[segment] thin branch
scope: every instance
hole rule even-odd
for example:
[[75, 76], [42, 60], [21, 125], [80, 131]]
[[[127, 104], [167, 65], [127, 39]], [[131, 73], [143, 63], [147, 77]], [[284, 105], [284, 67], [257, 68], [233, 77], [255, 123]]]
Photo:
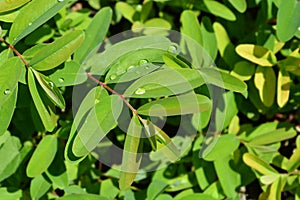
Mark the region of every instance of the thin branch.
[[122, 100], [129, 108], [133, 113], [134, 114], [138, 116], [139, 116], [136, 110], [132, 106], [126, 99], [123, 95], [118, 93], [114, 90], [108, 86], [104, 83], [100, 81], [93, 76], [91, 75], [93, 74], [87, 73], [86, 73], [88, 77], [89, 78], [93, 81], [100, 85], [100, 86], [104, 88], [110, 92], [120, 97]]
[[14, 53], [14, 54], [18, 56], [23, 63], [24, 63], [26, 67], [29, 67], [29, 64], [28, 63], [24, 58], [14, 47], [14, 46], [5, 41], [2, 37], [0, 37], [0, 41], [7, 45]]

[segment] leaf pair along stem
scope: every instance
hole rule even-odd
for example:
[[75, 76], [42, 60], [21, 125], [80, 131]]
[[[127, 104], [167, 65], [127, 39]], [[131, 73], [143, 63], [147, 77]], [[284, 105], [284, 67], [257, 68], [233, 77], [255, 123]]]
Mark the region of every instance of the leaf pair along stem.
[[[120, 97], [122, 100], [128, 107], [133, 113], [134, 114], [140, 118], [141, 118], [138, 114], [136, 110], [126, 99], [123, 95], [118, 93], [114, 90], [108, 86], [104, 83], [95, 78], [92, 74], [88, 73], [86, 73], [87, 77], [93, 81], [98, 84], [105, 89], [114, 94]], [[28, 69], [29, 65], [29, 64], [19, 52], [15, 47], [6, 41], [1, 37], [0, 36], [0, 41], [7, 45], [19, 58], [25, 65]]]

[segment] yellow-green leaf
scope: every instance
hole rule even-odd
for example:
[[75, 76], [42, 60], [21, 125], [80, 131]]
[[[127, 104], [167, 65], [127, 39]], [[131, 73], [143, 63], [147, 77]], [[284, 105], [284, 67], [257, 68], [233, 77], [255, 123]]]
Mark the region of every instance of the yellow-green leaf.
[[31, 0], [1, 0], [0, 3], [0, 13], [2, 12], [6, 12], [17, 8], [25, 4]]
[[266, 175], [278, 174], [278, 172], [272, 167], [258, 157], [249, 153], [245, 153], [243, 156], [243, 161], [250, 167], [256, 170], [260, 173]]
[[288, 159], [287, 167], [287, 171], [290, 172], [291, 172], [297, 169], [300, 165], [300, 147], [298, 147], [293, 153], [289, 160]]
[[277, 102], [279, 106], [279, 107], [283, 107], [288, 101], [289, 100], [290, 86], [290, 81], [291, 83], [290, 77], [288, 72], [283, 69], [280, 69], [278, 73], [277, 91]]

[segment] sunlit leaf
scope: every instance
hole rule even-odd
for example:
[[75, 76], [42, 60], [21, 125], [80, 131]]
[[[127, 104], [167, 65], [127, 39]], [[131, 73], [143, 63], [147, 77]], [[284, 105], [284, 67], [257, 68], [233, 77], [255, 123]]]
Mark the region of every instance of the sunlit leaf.
[[297, 169], [300, 165], [300, 147], [298, 147], [293, 153], [289, 160], [288, 159], [287, 167], [287, 171], [291, 172]]
[[[33, 31], [51, 18], [56, 14], [57, 14], [59, 10], [63, 8], [68, 2], [67, 0], [64, 1], [50, 0], [45, 1], [33, 0], [21, 9], [20, 13], [15, 20], [11, 28], [9, 36], [9, 40], [15, 44]], [[24, 2], [24, 0], [21, 1]]]
[[254, 79], [255, 87], [258, 89], [260, 98], [264, 105], [268, 107], [272, 106], [274, 100], [276, 88], [276, 78], [274, 70], [272, 68], [268, 68], [259, 66], [257, 66]]
[[120, 175], [119, 186], [121, 190], [123, 190], [129, 188], [133, 182], [137, 172], [139, 169], [142, 157], [141, 150], [140, 138], [142, 133], [142, 127], [140, 123], [137, 115], [133, 115], [133, 117], [128, 128], [127, 134], [125, 140], [124, 148], [123, 153], [121, 170]]
[[194, 40], [199, 44], [201, 45], [203, 42], [200, 26], [197, 16], [194, 11], [188, 10], [184, 10], [181, 15], [180, 20], [182, 24], [182, 28], [181, 32], [186, 35], [190, 37]]
[[260, 173], [266, 175], [278, 174], [278, 172], [272, 167], [258, 157], [249, 153], [245, 153], [243, 156], [243, 159], [246, 164], [250, 167], [256, 170]]
[[57, 198], [57, 200], [108, 200], [108, 198], [98, 195], [92, 194], [68, 194], [62, 197]]
[[245, 12], [247, 8], [247, 4], [246, 0], [229, 0], [229, 1], [235, 9], [239, 11], [240, 13], [244, 13]]
[[6, 200], [11, 200], [20, 199], [22, 196], [22, 191], [21, 189], [13, 192], [11, 191], [10, 190], [10, 189], [3, 187], [1, 187], [0, 190], [0, 194], [1, 198], [5, 199]]
[[51, 183], [46, 180], [43, 176], [44, 175], [38, 175], [31, 181], [30, 188], [30, 194], [33, 199], [39, 199], [50, 189], [51, 185]]
[[279, 107], [283, 107], [288, 101], [289, 100], [290, 88], [290, 82], [291, 82], [289, 74], [287, 71], [281, 69], [278, 73], [277, 86], [277, 102], [279, 106]]
[[232, 11], [223, 4], [219, 3], [218, 1], [210, 0], [203, 0], [203, 3], [199, 5], [199, 8], [204, 11], [212, 14], [216, 16], [217, 16], [221, 17], [230, 21], [235, 21], [236, 19], [236, 17]]
[[282, 181], [283, 177], [279, 176], [278, 177], [272, 184], [270, 188], [270, 193], [269, 191], [268, 199], [273, 200], [281, 199], [281, 196], [284, 185], [285, 184], [283, 180]]
[[276, 58], [273, 52], [261, 46], [250, 44], [241, 44], [236, 47], [236, 52], [242, 57], [252, 62], [261, 66], [271, 67], [275, 64], [277, 63]]
[[147, 135], [147, 138], [149, 141], [153, 151], [156, 151], [157, 149], [156, 137], [155, 135], [156, 131], [154, 126], [153, 125], [149, 120], [145, 120], [140, 118], [140, 120], [142, 123], [144, 127], [146, 135]]
[[235, 64], [233, 69], [230, 74], [240, 79], [241, 80], [245, 81], [250, 80], [253, 75], [254, 75], [255, 71], [255, 65], [252, 63], [245, 61], [240, 61]]
[[49, 167], [53, 160], [57, 151], [57, 137], [52, 135], [46, 135], [40, 142], [34, 152], [27, 166], [26, 172], [29, 177], [35, 177], [43, 173]]
[[135, 21], [134, 20], [133, 18], [135, 13], [135, 9], [132, 6], [125, 2], [117, 2], [115, 6], [116, 10], [122, 14], [124, 18], [125, 18], [131, 22]]
[[153, 180], [155, 181], [152, 181], [148, 187], [147, 192], [147, 198], [148, 200], [152, 200], [157, 199], [156, 197], [161, 193], [162, 193], [164, 189], [168, 186], [168, 184], [164, 182], [157, 180]]
[[137, 110], [139, 114], [151, 116], [166, 116], [179, 115], [190, 114], [199, 112], [203, 112], [211, 107], [211, 101], [207, 96], [191, 93], [187, 93], [189, 94], [180, 95], [157, 100], [153, 101], [142, 106]]
[[6, 12], [17, 8], [25, 4], [31, 0], [11, 0], [9, 1], [5, 0], [1, 0], [0, 3], [0, 13], [2, 12]]
[[37, 53], [35, 54], [29, 63], [34, 69], [42, 71], [49, 70], [56, 67], [68, 59], [80, 45], [84, 39], [84, 35], [83, 31], [71, 31], [43, 48]]

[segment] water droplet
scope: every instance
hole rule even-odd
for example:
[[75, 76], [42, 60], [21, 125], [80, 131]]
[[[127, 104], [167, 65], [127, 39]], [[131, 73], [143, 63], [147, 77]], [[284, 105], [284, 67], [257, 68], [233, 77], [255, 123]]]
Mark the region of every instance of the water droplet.
[[140, 4], [136, 6], [136, 11], [141, 12], [142, 10], [142, 4], [141, 6]]
[[300, 31], [300, 25], [298, 28], [298, 31]]
[[144, 59], [143, 59], [139, 61], [139, 65], [143, 65], [148, 63], [148, 60]]
[[135, 94], [140, 95], [144, 94], [146, 91], [144, 88], [138, 88], [135, 92]]
[[117, 78], [117, 75], [116, 74], [112, 74], [110, 77], [111, 80], [113, 80]]
[[58, 2], [63, 2], [65, 0], [58, 0]]
[[146, 70], [150, 68], [151, 67], [147, 65], [144, 67]]
[[11, 93], [10, 89], [7, 89], [4, 91], [4, 95], [9, 95]]
[[65, 82], [64, 81], [64, 78], [60, 78], [57, 80], [61, 83]]
[[177, 46], [173, 45], [172, 45], [168, 48], [168, 52], [176, 54], [178, 50]]
[[29, 23], [28, 26], [31, 26], [32, 24], [33, 23]]
[[130, 66], [125, 70], [128, 71], [129, 71], [133, 69], [134, 68], [136, 67], [132, 65]]
[[52, 82], [50, 82], [48, 83], [51, 88], [55, 87], [54, 86], [54, 83]]

